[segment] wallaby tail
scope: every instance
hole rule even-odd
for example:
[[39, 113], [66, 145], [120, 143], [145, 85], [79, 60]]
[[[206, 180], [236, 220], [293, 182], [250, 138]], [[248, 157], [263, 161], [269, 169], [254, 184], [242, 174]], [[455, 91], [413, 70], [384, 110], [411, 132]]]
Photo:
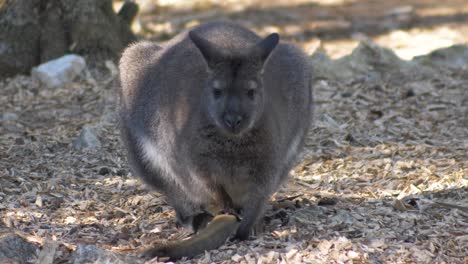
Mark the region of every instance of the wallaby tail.
[[148, 257], [169, 257], [172, 261], [184, 257], [192, 257], [204, 253], [205, 250], [210, 250], [218, 248], [225, 243], [227, 239], [235, 233], [239, 225], [239, 221], [236, 216], [228, 214], [221, 214], [214, 217], [214, 218], [203, 230], [186, 240], [177, 241], [163, 245], [159, 245], [145, 251], [144, 255]]

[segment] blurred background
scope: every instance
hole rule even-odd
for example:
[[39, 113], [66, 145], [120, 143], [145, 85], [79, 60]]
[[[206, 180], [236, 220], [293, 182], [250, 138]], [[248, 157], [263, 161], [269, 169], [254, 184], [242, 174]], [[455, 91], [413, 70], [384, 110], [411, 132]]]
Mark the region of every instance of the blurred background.
[[[414, 56], [425, 54], [435, 49], [468, 42], [468, 0], [449, 0], [445, 1], [431, 0], [269, 0], [229, 0], [225, 1], [209, 0], [136, 0], [140, 7], [140, 14], [133, 27], [134, 31], [145, 38], [160, 40], [168, 39], [182, 30], [207, 21], [222, 19], [229, 19], [250, 28], [263, 35], [273, 32], [279, 32], [283, 39], [296, 42], [310, 53], [320, 47], [333, 58], [349, 54], [362, 38], [370, 38], [379, 44], [391, 48], [402, 58], [410, 59]], [[123, 3], [116, 1], [115, 5], [117, 9]]]

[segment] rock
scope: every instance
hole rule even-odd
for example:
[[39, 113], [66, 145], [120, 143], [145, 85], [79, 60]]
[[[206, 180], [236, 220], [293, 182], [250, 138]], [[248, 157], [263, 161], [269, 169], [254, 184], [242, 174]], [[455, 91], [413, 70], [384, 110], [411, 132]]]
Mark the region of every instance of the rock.
[[408, 88], [416, 95], [420, 94], [432, 89], [430, 85], [421, 86], [421, 84], [427, 83], [428, 79], [440, 75], [441, 71], [448, 69], [451, 70], [462, 70], [468, 68], [468, 45], [454, 45], [450, 47], [436, 50], [426, 55], [414, 57], [412, 60], [404, 60], [397, 56], [392, 50], [378, 45], [365, 38], [351, 54], [335, 60], [330, 59], [323, 51], [319, 50], [314, 53], [310, 58], [315, 81], [324, 79], [341, 81], [349, 83], [350, 81], [357, 80], [374, 83], [380, 83], [383, 81], [390, 81], [395, 84], [407, 85], [408, 77], [418, 88], [413, 90], [414, 86]]
[[69, 263], [79, 264], [82, 263], [137, 263], [141, 262], [136, 259], [129, 256], [125, 256], [112, 252], [101, 249], [93, 245], [86, 245], [78, 244], [76, 251], [74, 251], [70, 260]]
[[336, 214], [332, 217], [330, 225], [334, 226], [343, 224], [350, 225], [354, 223], [354, 219], [351, 213], [345, 210], [339, 209], [338, 208]]
[[4, 122], [10, 121], [14, 121], [18, 119], [18, 115], [14, 113], [10, 112], [6, 112], [2, 114], [2, 116], [1, 120]]
[[453, 45], [453, 46], [446, 48], [439, 49], [432, 52], [427, 55], [414, 57], [414, 61], [426, 66], [442, 68], [457, 69], [463, 69], [468, 68], [468, 45]]
[[390, 69], [398, 69], [407, 67], [406, 62], [402, 60], [391, 50], [377, 45], [368, 40], [363, 40], [359, 45], [351, 54], [336, 60], [332, 60], [325, 54], [321, 51], [314, 53], [311, 57], [315, 78], [346, 80], [354, 79], [358, 77], [367, 76], [368, 78], [377, 79], [380, 77], [380, 73]]
[[325, 52], [321, 50], [317, 50], [310, 58], [311, 63], [312, 67], [313, 75], [312, 75], [315, 80], [326, 79], [332, 79], [351, 78], [353, 75], [353, 73], [345, 67], [340, 67], [340, 65], [336, 63], [336, 60], [332, 60]]
[[328, 211], [328, 209], [320, 206], [314, 206], [310, 207], [302, 208], [293, 212], [292, 217], [295, 221], [301, 224], [310, 225], [316, 225], [321, 223], [321, 219], [323, 219], [326, 211]]
[[100, 149], [101, 147], [101, 143], [91, 127], [85, 126], [81, 131], [79, 136], [73, 143], [73, 147], [78, 150], [83, 149]]
[[49, 61], [38, 66], [32, 69], [32, 77], [44, 83], [47, 87], [52, 88], [58, 87], [70, 82], [82, 72], [86, 65], [84, 58], [78, 55], [70, 54], [71, 55], [66, 55], [54, 60]]
[[359, 45], [346, 59], [340, 62], [345, 62], [352, 68], [358, 71], [373, 70], [377, 70], [377, 68], [382, 70], [390, 68], [407, 67], [406, 62], [401, 59], [391, 50], [387, 48], [378, 45], [370, 41], [362, 41]]
[[22, 237], [16, 234], [11, 232], [7, 232], [3, 233], [0, 230], [0, 263], [34, 263], [36, 258], [37, 258], [38, 246], [28, 242]]
[[54, 263], [54, 258], [58, 248], [59, 244], [57, 241], [51, 240], [45, 240], [42, 246], [42, 250], [39, 252], [38, 257], [37, 263], [43, 264]]
[[326, 79], [337, 80], [347, 82], [351, 80], [362, 79], [368, 82], [377, 83], [381, 82], [384, 77], [387, 78], [389, 77], [397, 81], [399, 75], [403, 74], [407, 76], [415, 76], [416, 74], [423, 79], [428, 76], [434, 76], [434, 70], [419, 63], [419, 61], [407, 61], [400, 58], [390, 49], [378, 45], [368, 40], [362, 40], [359, 45], [351, 54], [335, 60], [330, 59], [324, 52], [319, 50], [313, 54], [310, 58], [311, 63], [315, 80]]

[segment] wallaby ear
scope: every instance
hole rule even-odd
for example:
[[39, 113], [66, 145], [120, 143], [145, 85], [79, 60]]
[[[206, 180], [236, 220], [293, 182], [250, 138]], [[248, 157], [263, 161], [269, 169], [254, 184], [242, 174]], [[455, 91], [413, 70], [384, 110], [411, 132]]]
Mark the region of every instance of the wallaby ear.
[[253, 49], [253, 56], [257, 57], [257, 58], [261, 59], [262, 62], [265, 62], [268, 57], [273, 50], [277, 45], [279, 42], [279, 34], [275, 33], [272, 33], [264, 39], [258, 43], [257, 43]]
[[190, 31], [189, 33], [189, 37], [196, 46], [200, 51], [207, 62], [209, 66], [210, 66], [225, 59], [226, 55], [223, 53], [222, 49], [216, 46], [215, 44], [200, 36], [196, 33], [194, 31]]

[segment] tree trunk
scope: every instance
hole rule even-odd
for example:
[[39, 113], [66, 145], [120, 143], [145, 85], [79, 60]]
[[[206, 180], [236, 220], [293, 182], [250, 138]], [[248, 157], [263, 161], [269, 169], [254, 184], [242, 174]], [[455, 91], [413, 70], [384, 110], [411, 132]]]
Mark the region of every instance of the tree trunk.
[[136, 39], [130, 29], [130, 25], [137, 12], [137, 5], [132, 2], [126, 2], [117, 15], [112, 8], [112, 0], [0, 0], [0, 78], [20, 73], [28, 73], [32, 67], [44, 62], [61, 56], [67, 53], [74, 53], [86, 55], [90, 58], [100, 59], [117, 57], [126, 45]]

